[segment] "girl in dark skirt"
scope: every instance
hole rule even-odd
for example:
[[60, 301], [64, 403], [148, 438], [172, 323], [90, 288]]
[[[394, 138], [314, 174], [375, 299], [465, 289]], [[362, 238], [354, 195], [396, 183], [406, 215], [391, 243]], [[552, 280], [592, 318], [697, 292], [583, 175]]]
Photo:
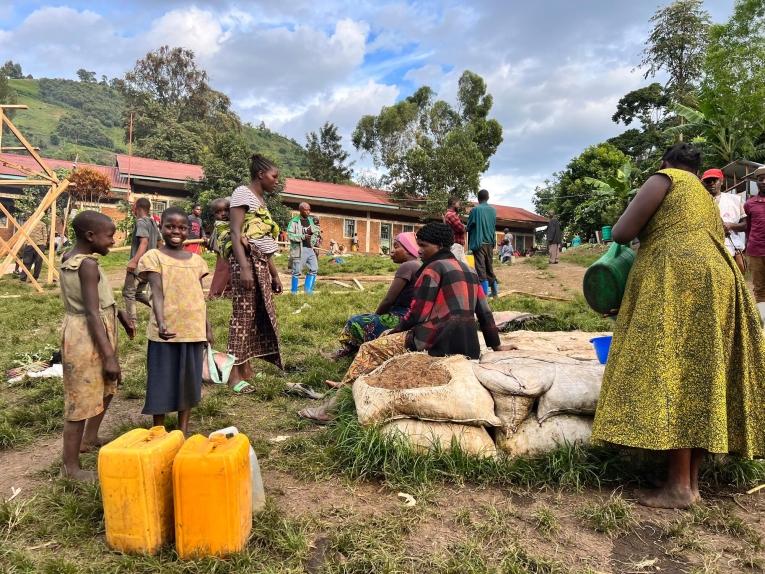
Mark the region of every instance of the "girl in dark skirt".
[[161, 229], [164, 244], [161, 248], [148, 251], [138, 263], [138, 273], [150, 283], [153, 300], [153, 311], [148, 328], [147, 372], [148, 376], [146, 400], [142, 413], [153, 415], [154, 426], [164, 425], [165, 413], [177, 411], [180, 430], [187, 435], [190, 410], [201, 400], [202, 368], [205, 344], [212, 344], [212, 331], [206, 316], [206, 304], [201, 281], [208, 273], [207, 264], [200, 256], [183, 250], [183, 242], [187, 237], [189, 226], [188, 217], [180, 208], [171, 207], [162, 212]]

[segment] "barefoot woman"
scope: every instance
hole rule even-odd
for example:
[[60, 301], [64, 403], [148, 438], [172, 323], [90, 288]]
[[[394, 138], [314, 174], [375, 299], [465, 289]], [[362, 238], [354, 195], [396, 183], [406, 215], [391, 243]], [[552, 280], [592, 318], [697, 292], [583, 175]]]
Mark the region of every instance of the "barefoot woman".
[[683, 508], [700, 500], [698, 485], [699, 466], [705, 453], [735, 453], [748, 458], [765, 455], [765, 342], [754, 302], [738, 268], [725, 247], [722, 222], [715, 205], [696, 176], [700, 163], [700, 153], [688, 144], [676, 144], [664, 154], [660, 171], [647, 180], [612, 230], [614, 241], [625, 244], [638, 236], [641, 243], [620, 308], [593, 429], [595, 439], [628, 446], [668, 452], [668, 477], [662, 489], [642, 497], [641, 504], [664, 508]]

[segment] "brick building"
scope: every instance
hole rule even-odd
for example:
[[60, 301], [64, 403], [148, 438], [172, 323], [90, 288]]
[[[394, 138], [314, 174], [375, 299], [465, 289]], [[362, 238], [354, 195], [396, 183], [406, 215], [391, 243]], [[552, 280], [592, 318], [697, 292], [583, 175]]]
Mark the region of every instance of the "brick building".
[[[352, 235], [357, 234], [360, 252], [379, 253], [381, 248], [390, 249], [394, 236], [401, 232], [414, 231], [424, 223], [422, 211], [396, 201], [385, 191], [349, 185], [343, 185], [287, 178], [282, 196], [283, 202], [294, 211], [303, 200], [311, 205], [313, 214], [319, 218], [326, 247], [332, 238], [350, 250]], [[86, 204], [82, 206], [99, 210], [117, 221], [124, 217], [118, 206], [120, 201], [134, 202], [138, 197], [150, 198], [154, 212], [159, 213], [173, 202], [188, 199], [187, 184], [189, 180], [198, 180], [204, 175], [201, 166], [117, 154], [114, 166], [78, 163], [76, 167], [89, 167], [106, 175], [111, 183], [111, 195], [97, 204]], [[547, 224], [545, 218], [520, 208], [498, 205], [494, 205], [497, 211], [497, 233], [499, 239], [504, 228], [509, 228], [514, 235], [516, 248], [521, 251], [534, 247], [534, 228]], [[1, 189], [0, 199], [13, 214], [13, 199], [21, 193], [21, 188], [6, 186]], [[0, 154], [1, 158], [31, 169], [37, 169], [35, 162], [28, 155]], [[0, 163], [0, 179], [24, 178], [24, 174]], [[45, 159], [52, 169], [73, 169], [72, 161]], [[0, 219], [0, 237], [8, 238], [10, 230], [6, 221]]]

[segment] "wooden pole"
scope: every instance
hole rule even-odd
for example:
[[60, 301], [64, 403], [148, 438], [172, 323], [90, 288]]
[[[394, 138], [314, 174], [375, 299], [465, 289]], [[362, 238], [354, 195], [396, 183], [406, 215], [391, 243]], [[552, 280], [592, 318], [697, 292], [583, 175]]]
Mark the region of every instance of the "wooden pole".
[[49, 247], [48, 270], [47, 283], [52, 283], [54, 278], [54, 274], [57, 275], [57, 270], [55, 269], [56, 257], [55, 237], [56, 229], [56, 223], [57, 213], [56, 202], [54, 201], [51, 207], [50, 222]]
[[56, 175], [45, 163], [33, 147], [20, 132], [10, 120], [6, 117], [4, 121], [5, 124], [18, 140], [27, 150], [43, 170], [54, 182], [58, 182], [58, 179]]
[[[25, 265], [21, 259], [14, 253], [13, 258], [19, 266], [24, 272], [26, 276], [32, 283], [35, 288], [39, 292], [43, 292], [42, 288], [39, 284], [34, 278], [31, 272]], [[0, 237], [0, 247], [5, 248], [6, 242]]]
[[[2, 203], [0, 203], [0, 210], [14, 227], [20, 229], [23, 236], [27, 241], [37, 252], [45, 262], [48, 259], [39, 248], [31, 239], [27, 232], [8, 211]], [[58, 279], [58, 274], [54, 267], [53, 273], [54, 272]], [[3, 268], [7, 268], [8, 263], [6, 263]], [[50, 267], [49, 269], [49, 276], [50, 274]], [[53, 279], [49, 279], [50, 282]]]
[[52, 186], [41, 203], [30, 218], [20, 229], [15, 232], [6, 245], [0, 247], [0, 257], [6, 256], [1, 269], [5, 269], [13, 255], [17, 254], [24, 243], [23, 236], [27, 234], [40, 220], [46, 210], [50, 207], [51, 203], [56, 201], [57, 197], [67, 189], [69, 185], [69, 180], [64, 180], [57, 185]]

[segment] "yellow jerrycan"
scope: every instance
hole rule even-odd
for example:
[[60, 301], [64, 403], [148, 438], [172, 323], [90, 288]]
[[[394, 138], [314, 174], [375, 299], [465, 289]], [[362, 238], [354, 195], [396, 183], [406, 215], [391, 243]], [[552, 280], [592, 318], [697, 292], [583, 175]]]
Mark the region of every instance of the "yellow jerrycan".
[[162, 425], [148, 429], [140, 428], [131, 430], [101, 448], [98, 459], [98, 471], [103, 503], [107, 545], [122, 552], [152, 554], [157, 552], [162, 545], [172, 541], [174, 532], [172, 493], [172, 473], [173, 461], [184, 441], [183, 432], [176, 430], [168, 433]]
[[178, 453], [173, 464], [173, 478], [176, 548], [181, 559], [213, 555], [221, 556], [240, 551], [244, 548], [252, 526], [252, 495], [249, 440], [242, 433], [231, 436], [215, 435], [209, 438], [198, 434], [190, 437]]

